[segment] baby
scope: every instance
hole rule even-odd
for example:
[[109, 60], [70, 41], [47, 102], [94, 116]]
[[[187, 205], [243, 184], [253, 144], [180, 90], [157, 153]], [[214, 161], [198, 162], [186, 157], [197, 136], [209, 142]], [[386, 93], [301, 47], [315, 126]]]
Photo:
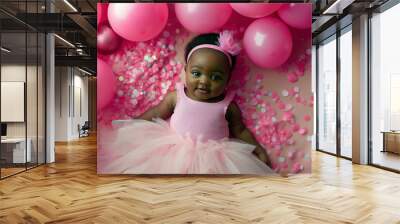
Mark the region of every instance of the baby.
[[[225, 31], [219, 34], [203, 34], [196, 37], [189, 42], [185, 50], [185, 83], [178, 83], [175, 91], [169, 93], [160, 104], [147, 111], [135, 120], [116, 129], [117, 137], [114, 143], [109, 145], [117, 156], [105, 167], [105, 172], [116, 173], [161, 174], [265, 174], [272, 173], [267, 153], [243, 123], [240, 110], [237, 104], [233, 101], [234, 93], [226, 90], [235, 64], [235, 56], [240, 52], [240, 45], [233, 42], [232, 33]], [[120, 144], [122, 140], [125, 143], [128, 137], [131, 144]], [[170, 119], [169, 124], [164, 120]]]

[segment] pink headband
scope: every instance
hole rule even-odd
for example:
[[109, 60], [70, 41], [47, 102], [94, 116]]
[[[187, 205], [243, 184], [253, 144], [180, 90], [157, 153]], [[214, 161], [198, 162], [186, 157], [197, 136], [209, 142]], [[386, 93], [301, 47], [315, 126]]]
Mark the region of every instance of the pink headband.
[[216, 50], [222, 52], [228, 59], [230, 65], [232, 66], [232, 60], [231, 55], [238, 55], [241, 49], [240, 43], [235, 42], [234, 38], [233, 37], [233, 32], [229, 31], [224, 31], [220, 33], [218, 40], [218, 45], [208, 44], [202, 44], [197, 46], [190, 51], [186, 59], [188, 63], [188, 61], [190, 57], [193, 53], [195, 51], [202, 48], [208, 48]]
[[231, 56], [220, 47], [216, 45], [208, 44], [201, 44], [203, 45], [199, 45], [192, 49], [188, 55], [187, 60], [188, 61], [190, 57], [194, 52], [195, 51], [202, 48], [208, 48], [216, 50], [222, 52], [228, 59], [230, 65], [232, 65], [232, 61]]

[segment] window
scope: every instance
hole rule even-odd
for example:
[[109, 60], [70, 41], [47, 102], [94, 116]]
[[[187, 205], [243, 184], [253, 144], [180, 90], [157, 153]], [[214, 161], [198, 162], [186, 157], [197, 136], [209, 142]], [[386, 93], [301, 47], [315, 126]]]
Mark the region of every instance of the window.
[[332, 153], [336, 153], [336, 83], [336, 36], [333, 36], [324, 43], [319, 45], [318, 52], [318, 102], [318, 140], [318, 149], [324, 151]]
[[[46, 42], [44, 33], [32, 27], [28, 26], [14, 17], [1, 11], [0, 13], [1, 26], [0, 33], [0, 40], [1, 52], [0, 63], [1, 99], [0, 108], [1, 114], [17, 115], [8, 119], [4, 116], [1, 120], [2, 127], [6, 125], [7, 129], [2, 135], [2, 142], [0, 145], [0, 179], [10, 176], [45, 163], [45, 71], [45, 60], [46, 56], [45, 47]], [[18, 16], [24, 16], [24, 13], [42, 13], [41, 7], [46, 2], [37, 0], [32, 2], [20, 1], [1, 1], [0, 5], [13, 7], [17, 6], [20, 10]], [[10, 100], [12, 104], [14, 99], [16, 105], [13, 105], [16, 111], [11, 111]]]
[[352, 158], [352, 38], [351, 25], [342, 31], [340, 38], [340, 155], [345, 157]]
[[379, 14], [374, 14], [371, 20], [371, 75], [370, 84], [371, 88], [370, 109], [370, 118], [371, 122], [370, 129], [372, 145], [371, 158], [372, 164], [389, 168], [391, 169], [400, 170], [400, 132], [394, 132], [400, 130], [400, 105], [399, 101], [400, 91], [400, 65], [398, 57], [398, 52], [400, 52], [400, 30], [395, 28], [400, 20], [400, 3]]

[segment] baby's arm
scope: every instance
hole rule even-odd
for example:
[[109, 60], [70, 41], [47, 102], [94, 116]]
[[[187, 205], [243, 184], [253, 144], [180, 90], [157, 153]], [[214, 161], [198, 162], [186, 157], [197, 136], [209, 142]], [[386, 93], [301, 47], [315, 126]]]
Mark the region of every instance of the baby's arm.
[[271, 164], [268, 156], [265, 150], [257, 141], [252, 134], [246, 127], [243, 123], [242, 121], [241, 112], [239, 108], [236, 104], [237, 103], [232, 102], [227, 109], [226, 118], [229, 123], [229, 127], [230, 131], [233, 136], [234, 137], [242, 140], [250, 144], [252, 144], [256, 146], [255, 150], [253, 152], [258, 158], [264, 162], [271, 168]]
[[142, 119], [150, 121], [154, 118], [160, 118], [165, 119], [169, 118], [172, 114], [174, 110], [176, 103], [176, 90], [172, 92], [168, 93], [162, 102], [156, 106], [148, 110], [136, 119]]

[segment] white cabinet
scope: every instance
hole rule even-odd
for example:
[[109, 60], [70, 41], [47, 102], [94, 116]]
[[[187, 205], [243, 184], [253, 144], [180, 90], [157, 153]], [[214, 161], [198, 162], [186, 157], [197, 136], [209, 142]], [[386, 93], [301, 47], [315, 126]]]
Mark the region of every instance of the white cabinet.
[[[32, 160], [32, 152], [31, 154], [32, 142], [30, 138], [28, 138], [25, 143], [25, 138], [9, 138], [5, 139], [1, 140], [2, 147], [2, 151], [5, 151], [3, 152], [10, 151], [9, 156], [10, 158], [6, 159], [10, 162], [11, 162], [11, 155], [12, 153], [12, 163], [20, 163], [31, 162]], [[26, 152], [25, 149], [25, 144], [27, 143]]]

